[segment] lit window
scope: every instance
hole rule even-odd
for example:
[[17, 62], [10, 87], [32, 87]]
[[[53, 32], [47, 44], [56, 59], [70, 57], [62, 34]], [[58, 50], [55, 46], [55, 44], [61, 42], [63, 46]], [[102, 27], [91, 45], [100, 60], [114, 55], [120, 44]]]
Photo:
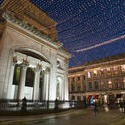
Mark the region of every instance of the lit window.
[[111, 68], [106, 68], [109, 73], [110, 69]]
[[108, 88], [111, 89], [112, 89], [112, 82], [110, 80], [108, 83]]
[[113, 68], [115, 71], [118, 70], [118, 66], [114, 66]]
[[88, 78], [92, 77], [91, 76], [90, 72], [88, 72]]
[[121, 68], [124, 73], [125, 70], [125, 65], [121, 65]]

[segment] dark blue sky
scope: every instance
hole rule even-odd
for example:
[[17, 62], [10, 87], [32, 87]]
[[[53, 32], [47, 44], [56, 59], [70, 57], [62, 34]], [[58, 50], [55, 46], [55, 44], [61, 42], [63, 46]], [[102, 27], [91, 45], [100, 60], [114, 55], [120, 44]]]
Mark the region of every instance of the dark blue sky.
[[[94, 60], [98, 58], [104, 57], [121, 53], [125, 52], [125, 39], [120, 37], [125, 34], [125, 0], [31, 0], [34, 2], [39, 6], [45, 10], [51, 17], [59, 23], [57, 27], [57, 28], [59, 32], [59, 40], [63, 42], [65, 47], [71, 51], [74, 55], [70, 61], [70, 66], [79, 65], [85, 63], [85, 62], [90, 60]], [[83, 50], [82, 49], [90, 47], [95, 45], [97, 45], [100, 47], [96, 47], [88, 50]], [[100, 46], [100, 44], [98, 43], [104, 43], [106, 42], [109, 41], [108, 44], [107, 44]], [[77, 50], [81, 50], [79, 53]]]
[[[57, 28], [59, 32], [59, 40], [64, 43], [64, 47], [70, 50], [74, 55], [70, 61], [70, 66], [79, 65], [84, 63], [87, 61], [94, 60], [98, 58], [104, 57], [121, 53], [125, 52], [125, 38], [121, 38], [121, 36], [124, 36], [125, 32], [125, 0], [32, 0], [32, 1], [48, 13], [52, 18], [58, 22]], [[108, 44], [100, 45], [100, 43], [107, 43], [108, 40]], [[86, 49], [84, 48], [89, 48], [87, 47], [92, 47], [92, 49]], [[94, 45], [100, 46], [98, 47], [94, 47]]]

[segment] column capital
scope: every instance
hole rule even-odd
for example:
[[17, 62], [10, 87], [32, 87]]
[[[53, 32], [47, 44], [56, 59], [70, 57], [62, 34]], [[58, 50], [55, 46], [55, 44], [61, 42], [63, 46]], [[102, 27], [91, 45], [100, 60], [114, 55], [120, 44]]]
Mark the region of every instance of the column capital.
[[17, 65], [17, 56], [13, 56], [12, 61], [14, 67], [16, 63]]
[[28, 65], [29, 67], [29, 62], [28, 61], [23, 59], [23, 63], [22, 61], [21, 66], [23, 69], [27, 69]]
[[36, 69], [35, 67], [35, 72], [39, 72], [42, 71], [42, 65], [41, 64], [37, 64]]
[[45, 73], [49, 73], [50, 71], [50, 67], [45, 67], [44, 71]]

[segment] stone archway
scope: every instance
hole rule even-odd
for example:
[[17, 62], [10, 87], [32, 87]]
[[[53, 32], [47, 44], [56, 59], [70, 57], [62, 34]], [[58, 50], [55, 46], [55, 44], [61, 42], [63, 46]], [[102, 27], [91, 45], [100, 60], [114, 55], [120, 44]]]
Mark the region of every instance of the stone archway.
[[[50, 66], [50, 62], [43, 56], [38, 53], [32, 52], [30, 49], [30, 51], [25, 48], [23, 52], [23, 49], [16, 49], [11, 56], [12, 63], [11, 61], [10, 66], [12, 67], [12, 71], [10, 73], [12, 74], [9, 82], [8, 87], [7, 98], [15, 99], [19, 99], [19, 100], [25, 97], [30, 100], [43, 100], [42, 98], [42, 94], [39, 92], [42, 91], [42, 85], [40, 72], [42, 71], [42, 75], [43, 73], [43, 68], [47, 66], [46, 65], [49, 67]], [[10, 94], [11, 92], [11, 96]]]

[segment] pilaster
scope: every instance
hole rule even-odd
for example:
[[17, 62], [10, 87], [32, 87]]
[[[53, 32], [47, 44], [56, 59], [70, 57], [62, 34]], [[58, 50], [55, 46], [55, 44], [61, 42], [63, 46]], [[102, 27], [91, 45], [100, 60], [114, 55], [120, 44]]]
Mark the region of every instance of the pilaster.
[[33, 96], [33, 100], [39, 100], [39, 89], [40, 77], [40, 73], [41, 69], [37, 67], [35, 71], [35, 78], [34, 83]]

